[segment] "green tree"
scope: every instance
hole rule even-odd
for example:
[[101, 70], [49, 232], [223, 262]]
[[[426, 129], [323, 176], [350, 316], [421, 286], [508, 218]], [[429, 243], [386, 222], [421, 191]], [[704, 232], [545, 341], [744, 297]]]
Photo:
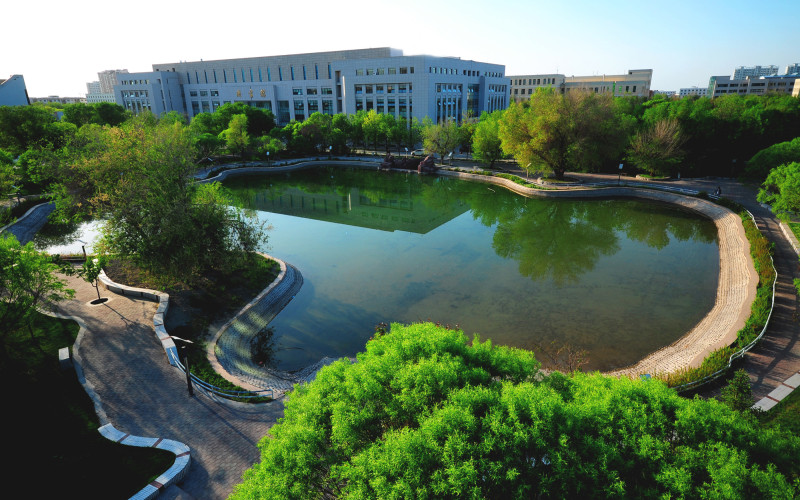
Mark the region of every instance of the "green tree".
[[220, 139], [224, 140], [229, 151], [233, 154], [237, 154], [243, 157], [250, 144], [250, 137], [247, 131], [247, 116], [243, 114], [237, 114], [232, 117], [227, 128], [220, 133]]
[[100, 256], [95, 258], [87, 259], [85, 261], [80, 272], [81, 276], [96, 289], [99, 302], [101, 300], [98, 279], [103, 269], [107, 263], [107, 260], [105, 256]]
[[519, 103], [512, 102], [500, 122], [500, 135], [505, 153], [513, 155], [519, 165], [531, 164], [534, 168], [552, 172], [560, 180], [568, 168], [580, 171], [591, 169], [600, 165], [611, 155], [615, 153], [620, 139], [620, 132], [612, 98], [608, 93], [593, 93], [581, 91], [572, 91], [562, 94], [548, 88], [537, 90], [527, 102]]
[[14, 192], [19, 180], [18, 170], [14, 164], [14, 160], [10, 153], [0, 149], [0, 198]]
[[757, 199], [762, 203], [766, 203], [771, 205], [773, 210], [781, 217], [787, 217], [800, 211], [800, 162], [792, 162], [792, 163], [781, 165], [771, 171], [762, 186], [758, 194]]
[[754, 155], [748, 161], [746, 167], [746, 174], [750, 177], [761, 180], [766, 178], [771, 170], [783, 164], [787, 164], [793, 162], [800, 162], [800, 136], [792, 140], [779, 143], [768, 147], [760, 151]]
[[0, 147], [17, 156], [32, 147], [45, 147], [58, 137], [54, 137], [56, 118], [50, 109], [37, 106], [0, 106]]
[[[60, 301], [74, 296], [74, 291], [66, 287], [66, 282], [56, 276], [56, 272], [69, 270], [54, 263], [49, 255], [35, 250], [32, 243], [21, 246], [14, 235], [0, 235], [0, 322], [3, 326], [0, 330], [0, 342], [3, 356], [8, 357], [6, 341], [9, 334], [30, 325], [33, 314], [40, 308], [49, 308]], [[34, 333], [29, 329], [32, 339]]]
[[94, 106], [98, 116], [98, 124], [103, 125], [116, 126], [120, 125], [127, 120], [131, 118], [132, 114], [121, 106], [115, 103], [103, 102], [94, 104]]
[[468, 339], [463, 333], [428, 324], [392, 325], [389, 334], [378, 330], [354, 364], [343, 359], [321, 370], [313, 382], [297, 386], [286, 402], [284, 417], [260, 443], [262, 461], [247, 471], [231, 497], [235, 500], [265, 498], [579, 498], [583, 497], [696, 498], [723, 494], [732, 498], [767, 496], [789, 498], [798, 491], [787, 478], [796, 473], [800, 438], [760, 427], [714, 400], [684, 399], [660, 382], [610, 378], [595, 374], [541, 374], [532, 353]]
[[495, 162], [503, 157], [502, 143], [499, 134], [500, 119], [502, 116], [502, 111], [496, 111], [490, 114], [485, 112], [481, 115], [480, 119], [475, 128], [472, 140], [473, 157], [479, 161], [489, 164], [489, 169], [493, 168]]
[[677, 120], [673, 119], [661, 119], [647, 129], [637, 132], [631, 140], [626, 159], [631, 162], [637, 167], [653, 175], [671, 175], [684, 156], [681, 148], [685, 140], [682, 135]]
[[266, 239], [263, 226], [236, 207], [220, 187], [199, 186], [193, 180], [195, 151], [188, 128], [179, 123], [161, 124], [150, 115], [137, 117], [119, 127], [108, 129], [97, 137], [98, 145], [75, 159], [61, 177], [62, 183], [54, 188], [58, 212], [62, 219], [70, 217], [71, 211], [78, 210], [82, 213], [107, 213], [109, 218], [104, 230], [104, 244], [108, 253], [137, 259], [145, 267], [190, 280], [202, 272], [235, 264], [247, 252]]
[[79, 128], [84, 125], [92, 123], [98, 123], [100, 119], [96, 109], [91, 105], [83, 103], [74, 103], [70, 104], [66, 104], [63, 111], [64, 115], [63, 120], [73, 124]]
[[441, 162], [443, 163], [445, 156], [454, 151], [461, 141], [461, 137], [458, 124], [453, 120], [436, 124], [434, 124], [428, 117], [423, 123], [422, 133], [424, 149], [428, 152], [438, 154]]
[[754, 404], [754, 400], [751, 389], [749, 376], [745, 370], [741, 369], [736, 371], [728, 385], [724, 387], [720, 395], [720, 400], [727, 406], [733, 410], [741, 413], [749, 411]]

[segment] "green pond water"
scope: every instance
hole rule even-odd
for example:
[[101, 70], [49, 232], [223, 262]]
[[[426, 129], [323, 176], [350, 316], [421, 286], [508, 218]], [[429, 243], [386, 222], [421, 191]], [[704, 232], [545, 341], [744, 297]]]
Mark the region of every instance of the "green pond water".
[[432, 176], [329, 167], [279, 174], [233, 178], [224, 183], [248, 207], [273, 226], [265, 251], [299, 268], [304, 278], [303, 288], [271, 324], [277, 367], [286, 370], [300, 369], [326, 356], [352, 356], [363, 349], [378, 323], [432, 321], [455, 326], [495, 343], [536, 350], [554, 341], [588, 351], [588, 369], [608, 370], [623, 367], [680, 338], [713, 307], [720, 266], [716, 230], [711, 220], [673, 206], [631, 199], [575, 200], [525, 198], [495, 186]]

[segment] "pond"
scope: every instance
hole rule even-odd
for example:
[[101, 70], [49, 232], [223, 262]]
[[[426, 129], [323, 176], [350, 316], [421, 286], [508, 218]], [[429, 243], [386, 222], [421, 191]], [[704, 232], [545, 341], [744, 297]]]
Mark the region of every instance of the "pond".
[[440, 177], [328, 167], [279, 174], [233, 178], [224, 183], [241, 201], [273, 226], [266, 251], [300, 269], [305, 281], [299, 293], [271, 324], [278, 369], [297, 370], [328, 356], [352, 356], [361, 351], [378, 323], [432, 321], [461, 327], [469, 336], [476, 332], [495, 343], [536, 350], [553, 342], [588, 351], [588, 369], [609, 370], [626, 366], [685, 335], [714, 305], [719, 269], [719, 254], [716, 228], [709, 219], [674, 206], [631, 199], [528, 199], [495, 186]]

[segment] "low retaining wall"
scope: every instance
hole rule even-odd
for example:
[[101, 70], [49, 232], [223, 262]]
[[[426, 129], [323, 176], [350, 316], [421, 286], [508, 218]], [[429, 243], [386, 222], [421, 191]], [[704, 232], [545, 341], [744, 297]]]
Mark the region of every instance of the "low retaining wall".
[[46, 223], [49, 216], [55, 208], [55, 204], [51, 202], [37, 205], [31, 208], [21, 217], [15, 222], [0, 228], [0, 233], [7, 232], [13, 234], [22, 245], [24, 245], [32, 240], [34, 236], [41, 228]]

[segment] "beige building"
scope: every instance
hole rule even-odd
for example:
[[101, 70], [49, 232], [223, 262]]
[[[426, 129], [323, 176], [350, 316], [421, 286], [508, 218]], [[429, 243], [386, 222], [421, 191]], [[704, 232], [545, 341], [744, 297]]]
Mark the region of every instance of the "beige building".
[[726, 76], [712, 76], [709, 81], [708, 94], [709, 97], [716, 97], [733, 94], [744, 95], [762, 95], [769, 92], [780, 93], [791, 93], [794, 95], [797, 80], [800, 79], [800, 75], [773, 75], [775, 76], [757, 77], [749, 77], [742, 79], [736, 79]]
[[580, 76], [567, 76], [560, 74], [546, 74], [507, 76], [511, 81], [511, 98], [517, 101], [527, 100], [536, 89], [542, 87], [549, 87], [556, 88], [562, 93], [574, 90], [583, 90], [597, 93], [608, 92], [617, 97], [628, 96], [649, 97], [650, 93], [653, 69], [638, 69], [636, 70], [628, 70], [627, 74]]

